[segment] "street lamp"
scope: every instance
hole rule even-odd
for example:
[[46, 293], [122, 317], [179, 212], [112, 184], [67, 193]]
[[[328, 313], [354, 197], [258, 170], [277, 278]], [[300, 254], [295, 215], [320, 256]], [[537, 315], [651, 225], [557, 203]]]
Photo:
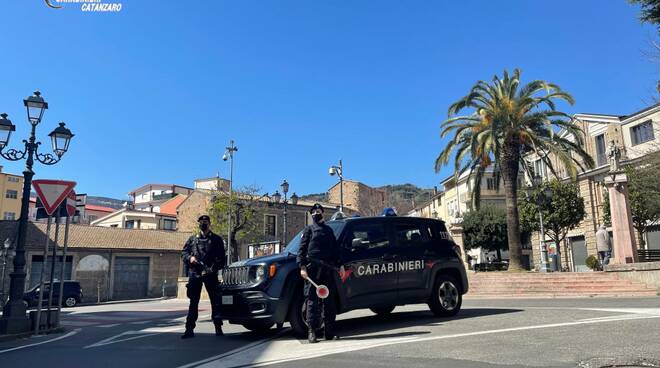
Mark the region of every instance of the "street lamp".
[[283, 244], [286, 245], [287, 243], [287, 203], [288, 205], [287, 199], [287, 195], [289, 188], [289, 183], [285, 180], [284, 180], [281, 185], [282, 191], [284, 194], [284, 200], [283, 205], [284, 203], [283, 220]]
[[547, 247], [545, 243], [545, 235], [543, 219], [542, 206], [550, 200], [552, 196], [552, 190], [548, 187], [544, 188], [543, 192], [538, 195], [535, 195], [535, 189], [540, 187], [542, 183], [542, 178], [539, 176], [535, 176], [532, 181], [532, 184], [527, 186], [524, 191], [527, 200], [536, 203], [539, 214], [540, 230], [540, 241], [539, 246], [541, 257], [541, 263], [540, 272], [549, 272], [548, 263], [548, 256]]
[[9, 253], [9, 249], [11, 245], [11, 241], [8, 237], [4, 242], [4, 245], [2, 249], [0, 249], [0, 258], [1, 256], [3, 261], [2, 266], [2, 274], [0, 283], [1, 287], [0, 294], [0, 306], [4, 305], [5, 299], [5, 278], [7, 258]]
[[291, 202], [293, 205], [297, 205], [299, 198], [299, 196], [294, 192], [292, 196], [291, 197]]
[[27, 231], [29, 203], [32, 181], [34, 175], [33, 166], [35, 157], [38, 162], [47, 165], [53, 165], [59, 162], [62, 157], [68, 150], [70, 142], [74, 135], [65, 126], [63, 122], [50, 134], [54, 154], [38, 152], [41, 142], [36, 141], [36, 128], [39, 124], [48, 105], [44, 100], [39, 91], [35, 91], [33, 95], [26, 98], [23, 103], [27, 110], [28, 120], [31, 125], [31, 131], [28, 140], [24, 140], [24, 149], [20, 151], [12, 148], [5, 151], [15, 127], [7, 117], [7, 114], [0, 114], [0, 155], [7, 160], [16, 161], [26, 159], [26, 167], [23, 173], [24, 181], [18, 230], [15, 251], [16, 255], [13, 260], [14, 271], [10, 275], [9, 300], [3, 310], [3, 315], [0, 319], [0, 334], [15, 334], [29, 331], [30, 324], [26, 314], [26, 309], [23, 299], [26, 275], [25, 270], [25, 246]]
[[232, 211], [233, 189], [233, 161], [234, 153], [238, 151], [238, 147], [235, 146], [234, 140], [230, 140], [229, 146], [227, 147], [225, 152], [222, 158], [225, 162], [229, 160], [230, 162], [230, 181], [229, 192], [228, 215], [228, 225], [227, 252], [228, 262], [226, 263], [231, 263], [232, 257], [232, 242], [231, 235], [232, 231], [231, 226]]
[[334, 166], [334, 165], [329, 168], [329, 175], [332, 176], [336, 175], [339, 177], [340, 191], [340, 212], [343, 212], [343, 182], [344, 178], [343, 175], [343, 166], [341, 158], [339, 161], [339, 165], [338, 166]]

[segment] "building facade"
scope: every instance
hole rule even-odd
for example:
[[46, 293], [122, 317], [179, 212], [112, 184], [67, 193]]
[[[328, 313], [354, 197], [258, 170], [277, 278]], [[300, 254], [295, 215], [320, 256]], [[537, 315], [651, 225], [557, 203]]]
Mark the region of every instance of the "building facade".
[[[585, 141], [584, 149], [590, 154], [595, 163], [595, 168], [581, 171], [578, 176], [577, 184], [585, 205], [586, 216], [577, 227], [569, 232], [563, 244], [559, 244], [563, 267], [573, 271], [588, 271], [585, 260], [588, 256], [597, 254], [595, 238], [595, 234], [600, 224], [604, 224], [603, 215], [604, 198], [607, 194], [603, 181], [609, 170], [608, 147], [612, 141], [622, 152], [622, 165], [634, 165], [649, 154], [660, 150], [660, 103], [632, 114], [623, 116], [599, 114], [575, 114], [574, 118], [577, 125], [584, 133]], [[534, 166], [533, 174], [540, 176], [546, 181], [556, 178], [535, 154], [525, 158]], [[648, 249], [660, 249], [660, 224], [649, 224], [645, 238]], [[553, 157], [548, 157], [558, 171], [558, 180], [570, 180], [565, 168]], [[534, 246], [534, 259], [540, 259], [540, 247]], [[536, 233], [532, 238], [533, 244], [540, 244], [540, 234]], [[546, 237], [545, 242], [551, 249], [556, 246]]]
[[[149, 297], [176, 296], [177, 279], [181, 272], [180, 254], [184, 244], [191, 233], [148, 230], [132, 230], [72, 224], [69, 231], [67, 254], [65, 261], [64, 279], [80, 281], [83, 291], [83, 302], [93, 302], [110, 300], [137, 299]], [[26, 243], [26, 289], [38, 285], [42, 269], [46, 280], [49, 276], [52, 259], [49, 253], [44, 264], [43, 250], [46, 239], [46, 223], [28, 223]], [[9, 239], [14, 245], [18, 227], [18, 221], [0, 221], [0, 237]], [[64, 231], [60, 228], [58, 239], [58, 253], [55, 264], [55, 279], [61, 279], [60, 272]], [[51, 242], [55, 242], [55, 231], [52, 225], [50, 236]], [[7, 274], [12, 271], [13, 263], [9, 258]], [[7, 291], [10, 277], [6, 277], [4, 286]]]
[[16, 220], [20, 217], [22, 194], [24, 180], [22, 175], [16, 175], [2, 172], [3, 167], [0, 165], [0, 220]]
[[194, 189], [182, 186], [170, 184], [146, 184], [130, 192], [129, 195], [132, 199], [132, 203], [133, 209], [140, 211], [156, 212], [160, 212], [160, 206], [175, 196], [180, 194], [187, 195], [191, 194]]
[[[254, 248], [261, 245], [266, 246], [274, 245], [273, 251], [281, 251], [290, 240], [307, 225], [312, 222], [308, 211], [315, 202], [289, 200], [286, 206], [286, 233], [284, 229], [284, 212], [285, 204], [282, 200], [275, 202], [267, 196], [249, 200], [257, 202], [253, 204], [257, 212], [256, 229], [250, 241], [244, 241], [238, 238], [240, 259], [245, 259], [256, 253]], [[178, 208], [178, 222], [180, 231], [193, 232], [198, 232], [198, 224], [197, 220], [200, 215], [209, 213], [209, 209], [213, 200], [214, 192], [205, 190], [195, 190]], [[336, 204], [322, 203], [325, 208], [326, 219], [328, 219], [339, 209]], [[356, 212], [347, 207], [344, 211], [346, 215], [351, 215]], [[219, 234], [226, 242], [227, 234]], [[238, 203], [242, 201], [239, 196]]]
[[[344, 179], [343, 182], [343, 202], [345, 207], [357, 212], [364, 216], [371, 216], [380, 215], [385, 207], [388, 200], [386, 190], [373, 188], [357, 181], [349, 180]], [[328, 189], [327, 196], [329, 203], [337, 204], [341, 204], [341, 193], [340, 182]]]
[[94, 226], [114, 228], [151, 230], [160, 230], [175, 231], [177, 228], [177, 219], [175, 213], [174, 215], [152, 212], [134, 210], [129, 208], [126, 208], [113, 212], [90, 223], [90, 225]]

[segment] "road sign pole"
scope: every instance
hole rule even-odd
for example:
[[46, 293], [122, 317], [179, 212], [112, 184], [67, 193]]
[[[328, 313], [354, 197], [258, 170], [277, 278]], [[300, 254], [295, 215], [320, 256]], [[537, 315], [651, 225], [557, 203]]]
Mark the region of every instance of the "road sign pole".
[[59, 316], [61, 312], [63, 296], [63, 292], [65, 277], [64, 278], [65, 271], [67, 250], [68, 242], [69, 228], [70, 220], [71, 216], [67, 216], [65, 226], [64, 240], [63, 247], [63, 251], [61, 267], [60, 278], [60, 285], [58, 297], [58, 324], [60, 320]]
[[50, 274], [50, 286], [48, 302], [47, 313], [47, 328], [51, 328], [51, 312], [53, 299], [54, 287], [54, 280], [56, 264], [57, 250], [59, 239], [60, 208], [56, 209], [55, 226], [55, 236], [53, 245]]
[[47, 259], [48, 249], [50, 239], [50, 235], [51, 221], [52, 216], [49, 215], [47, 222], [46, 238], [41, 271], [40, 274], [39, 293], [36, 318], [34, 330], [34, 334], [38, 336], [39, 332], [40, 322], [42, 305], [43, 301], [44, 271]]

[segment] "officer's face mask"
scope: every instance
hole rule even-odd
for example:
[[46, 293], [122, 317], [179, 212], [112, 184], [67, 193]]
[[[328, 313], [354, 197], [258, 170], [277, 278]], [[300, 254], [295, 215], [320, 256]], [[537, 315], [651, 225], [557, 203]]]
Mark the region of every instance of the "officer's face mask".
[[312, 216], [313, 221], [317, 223], [322, 221], [323, 219], [323, 214], [321, 213], [313, 213]]
[[203, 232], [209, 231], [208, 230], [209, 228], [209, 224], [206, 222], [201, 222], [199, 225], [200, 230]]

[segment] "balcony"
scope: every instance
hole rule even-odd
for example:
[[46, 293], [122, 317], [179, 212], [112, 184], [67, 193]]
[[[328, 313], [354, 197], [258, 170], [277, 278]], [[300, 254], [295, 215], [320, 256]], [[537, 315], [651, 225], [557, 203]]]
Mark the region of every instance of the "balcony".
[[172, 198], [178, 194], [176, 193], [165, 193], [161, 194], [153, 195], [152, 200], [153, 201], [166, 200]]

